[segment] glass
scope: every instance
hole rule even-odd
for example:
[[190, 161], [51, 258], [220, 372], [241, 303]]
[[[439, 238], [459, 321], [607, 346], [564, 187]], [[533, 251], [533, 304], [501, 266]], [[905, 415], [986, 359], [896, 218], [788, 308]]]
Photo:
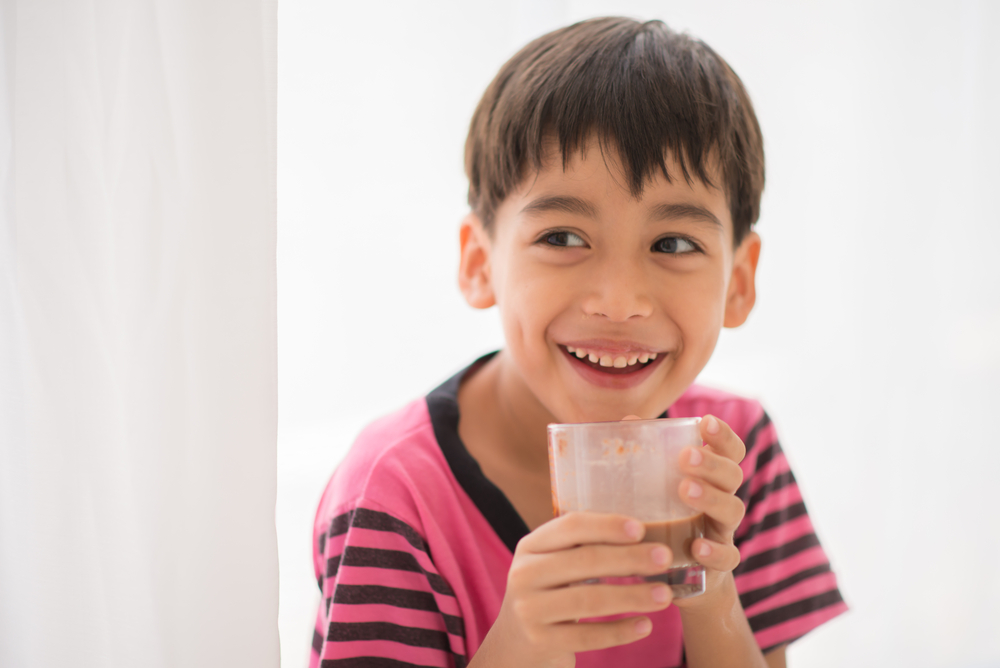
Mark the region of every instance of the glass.
[[703, 594], [705, 587], [704, 567], [697, 563], [690, 550], [693, 540], [704, 535], [704, 514], [681, 501], [678, 487], [683, 476], [679, 470], [679, 454], [684, 447], [702, 445], [698, 424], [701, 418], [667, 418], [650, 420], [548, 425], [548, 440], [551, 484], [554, 511], [557, 516], [574, 511], [617, 513], [630, 516], [644, 523], [646, 529], [643, 541], [665, 543], [673, 552], [673, 563], [665, 573], [643, 579], [668, 583], [677, 599]]

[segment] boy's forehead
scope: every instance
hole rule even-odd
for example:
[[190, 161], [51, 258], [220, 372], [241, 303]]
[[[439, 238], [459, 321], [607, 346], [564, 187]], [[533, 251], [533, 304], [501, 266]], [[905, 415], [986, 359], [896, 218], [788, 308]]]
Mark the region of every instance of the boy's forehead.
[[[615, 140], [611, 138], [601, 138], [592, 133], [577, 147], [564, 151], [556, 138], [549, 134], [542, 143], [542, 169], [537, 171], [549, 173], [586, 170], [596, 170], [601, 166], [611, 173], [627, 192], [628, 190], [629, 174]], [[685, 179], [685, 165], [690, 164], [690, 160], [681, 161], [673, 151], [664, 147], [662, 151], [665, 167], [670, 181], [678, 180], [696, 182], [708, 189], [719, 190], [720, 194], [724, 194], [717, 186], [722, 182], [717, 152], [714, 148], [710, 149], [704, 158], [705, 170], [711, 184], [702, 181], [692, 170], [688, 169], [689, 178]], [[647, 186], [650, 181], [667, 180], [662, 171], [658, 169], [653, 171], [647, 178]]]

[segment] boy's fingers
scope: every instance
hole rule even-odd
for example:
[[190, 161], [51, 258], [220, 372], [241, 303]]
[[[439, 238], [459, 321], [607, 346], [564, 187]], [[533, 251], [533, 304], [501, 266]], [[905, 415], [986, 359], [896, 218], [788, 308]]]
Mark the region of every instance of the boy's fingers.
[[591, 584], [568, 587], [546, 591], [523, 603], [525, 615], [543, 624], [551, 624], [577, 620], [582, 618], [601, 617], [619, 614], [652, 612], [668, 607], [673, 597], [670, 588], [663, 583], [643, 583], [631, 585], [611, 584]]
[[543, 553], [563, 550], [580, 545], [596, 543], [617, 544], [628, 544], [638, 542], [644, 533], [644, 526], [636, 520], [623, 515], [585, 512], [571, 512], [544, 524], [526, 536], [518, 543], [517, 552]]
[[689, 447], [682, 451], [680, 458], [681, 471], [687, 475], [699, 478], [712, 485], [730, 494], [735, 493], [743, 481], [743, 472], [739, 465], [730, 459], [714, 453], [707, 448]]
[[721, 455], [737, 463], [741, 462], [746, 453], [746, 448], [742, 441], [725, 422], [712, 415], [705, 415], [699, 424], [702, 440], [716, 452]]
[[609, 622], [589, 622], [579, 623], [569, 622], [552, 625], [550, 629], [552, 644], [566, 651], [589, 651], [627, 644], [645, 637], [652, 631], [652, 622], [648, 617], [640, 616]]
[[731, 531], [735, 531], [745, 513], [745, 507], [742, 501], [736, 497], [702, 481], [686, 479], [680, 483], [679, 489], [681, 498], [685, 503], [698, 510], [702, 511], [711, 518]]
[[740, 563], [740, 554], [738, 548], [731, 544], [725, 544], [703, 538], [698, 538], [692, 544], [692, 553], [700, 564], [710, 569], [726, 572], [734, 570]]
[[509, 576], [512, 586], [517, 587], [522, 583], [531, 583], [532, 587], [540, 589], [563, 586], [595, 578], [608, 577], [623, 577], [635, 575], [653, 575], [661, 573], [668, 568], [673, 556], [669, 548], [659, 543], [641, 543], [634, 545], [621, 546], [611, 545], [583, 545], [560, 552], [532, 555], [512, 568]]

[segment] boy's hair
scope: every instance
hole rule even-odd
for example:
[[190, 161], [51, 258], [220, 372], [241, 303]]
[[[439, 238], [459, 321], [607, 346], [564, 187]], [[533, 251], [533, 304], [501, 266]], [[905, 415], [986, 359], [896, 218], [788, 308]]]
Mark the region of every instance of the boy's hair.
[[[610, 147], [618, 151], [632, 196], [640, 196], [645, 183], [658, 168], [669, 182], [665, 154], [675, 156], [688, 183], [695, 177], [726, 192], [734, 227], [734, 243], [738, 244], [757, 220], [764, 181], [764, 159], [761, 133], [747, 92], [729, 65], [703, 42], [675, 32], [659, 21], [642, 22], [616, 17], [587, 20], [549, 33], [529, 43], [503, 66], [487, 89], [472, 118], [466, 145], [465, 167], [469, 182], [469, 205], [491, 231], [497, 207], [519, 185], [528, 172], [541, 170], [546, 140], [557, 139], [565, 166], [570, 158], [593, 134], [604, 154]], [[722, 183], [714, 184], [708, 175], [713, 165]]]

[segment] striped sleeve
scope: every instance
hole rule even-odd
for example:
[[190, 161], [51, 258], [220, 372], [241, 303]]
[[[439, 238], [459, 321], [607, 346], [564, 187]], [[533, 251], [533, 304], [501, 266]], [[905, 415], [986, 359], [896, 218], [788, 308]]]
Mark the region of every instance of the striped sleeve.
[[778, 441], [775, 428], [765, 413], [744, 438], [748, 453], [743, 463], [744, 482], [736, 493], [746, 505], [746, 514], [735, 535], [735, 543], [740, 552], [741, 562], [733, 573], [741, 602], [758, 643], [765, 652], [792, 641], [847, 609], [839, 591], [834, 573], [815, 533], [793, 473]]
[[310, 668], [411, 668], [427, 666], [446, 668], [463, 668], [466, 664], [463, 622], [454, 592], [435, 568], [425, 540], [412, 526], [389, 514], [373, 508], [356, 507], [334, 517], [314, 545], [323, 568], [317, 575], [322, 597], [318, 611]]

